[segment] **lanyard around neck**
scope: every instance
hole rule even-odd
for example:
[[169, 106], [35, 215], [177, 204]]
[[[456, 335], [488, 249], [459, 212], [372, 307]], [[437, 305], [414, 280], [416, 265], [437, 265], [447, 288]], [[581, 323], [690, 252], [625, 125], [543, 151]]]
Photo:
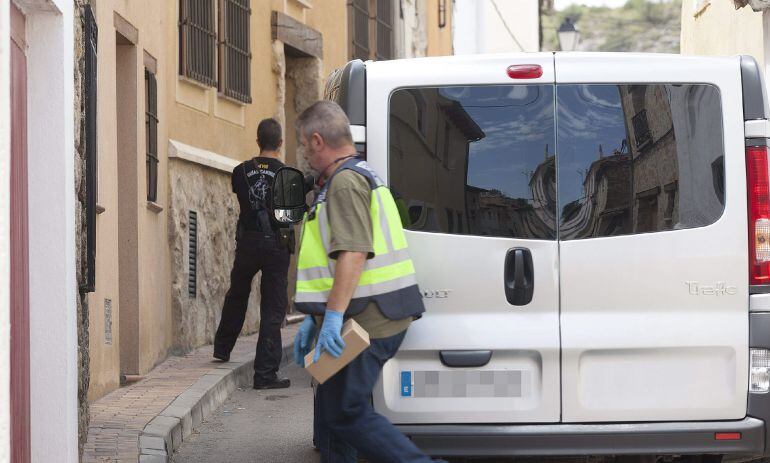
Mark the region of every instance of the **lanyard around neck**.
[[352, 154], [336, 159], [327, 165], [322, 171], [317, 182], [320, 187], [327, 183], [334, 174], [330, 175], [328, 179], [324, 180], [324, 173], [329, 170], [329, 168], [334, 166], [339, 163], [347, 160], [353, 158], [357, 158], [361, 157], [357, 154]]

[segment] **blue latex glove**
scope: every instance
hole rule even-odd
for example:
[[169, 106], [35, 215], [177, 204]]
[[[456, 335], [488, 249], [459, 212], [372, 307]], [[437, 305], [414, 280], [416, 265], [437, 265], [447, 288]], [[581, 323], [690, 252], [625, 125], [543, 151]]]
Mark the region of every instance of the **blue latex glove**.
[[343, 321], [343, 313], [327, 309], [325, 312], [324, 320], [319, 334], [313, 362], [317, 362], [322, 352], [326, 351], [334, 357], [339, 357], [344, 349], [345, 344], [341, 336], [341, 329]]
[[313, 317], [309, 315], [306, 315], [295, 337], [294, 344], [294, 359], [296, 364], [304, 368], [304, 357], [310, 352], [312, 345], [312, 340], [315, 328], [315, 323]]

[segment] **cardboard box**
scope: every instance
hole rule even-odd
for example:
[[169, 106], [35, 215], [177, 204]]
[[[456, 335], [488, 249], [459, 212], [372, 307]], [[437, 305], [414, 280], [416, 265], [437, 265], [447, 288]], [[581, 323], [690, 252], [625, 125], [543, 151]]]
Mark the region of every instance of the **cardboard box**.
[[312, 363], [315, 353], [315, 349], [305, 356], [305, 368], [318, 383], [322, 384], [352, 361], [369, 346], [370, 342], [368, 333], [357, 323], [353, 320], [349, 319], [342, 325], [341, 334], [346, 346], [339, 358], [335, 358], [327, 352], [322, 353], [317, 363]]

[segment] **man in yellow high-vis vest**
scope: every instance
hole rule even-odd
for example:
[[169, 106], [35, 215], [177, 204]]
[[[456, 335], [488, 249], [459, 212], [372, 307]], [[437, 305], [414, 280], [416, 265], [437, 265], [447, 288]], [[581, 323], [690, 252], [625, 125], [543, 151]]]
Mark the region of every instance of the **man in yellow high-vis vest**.
[[318, 387], [316, 412], [317, 428], [316, 443], [321, 452], [322, 462], [356, 462], [359, 452], [372, 462], [428, 462], [432, 461], [371, 406], [371, 393], [385, 362], [396, 354], [409, 326], [424, 310], [396, 204], [388, 189], [365, 161], [356, 155], [346, 115], [336, 103], [322, 100], [305, 110], [297, 120], [297, 134], [303, 156], [317, 173], [321, 188], [313, 205], [305, 218], [298, 259], [298, 272], [295, 302], [296, 309], [315, 317], [306, 317], [295, 340], [295, 361], [303, 366], [303, 357], [311, 350], [314, 333], [318, 332], [316, 358], [322, 351], [338, 357], [345, 348], [340, 333], [344, 316], [355, 319], [370, 335], [370, 346], [345, 368]]

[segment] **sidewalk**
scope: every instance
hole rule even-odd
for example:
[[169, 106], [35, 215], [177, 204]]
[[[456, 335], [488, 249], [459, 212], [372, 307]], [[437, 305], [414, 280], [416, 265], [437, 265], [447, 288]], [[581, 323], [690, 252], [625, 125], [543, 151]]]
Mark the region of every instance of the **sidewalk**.
[[[82, 463], [109, 462], [168, 462], [173, 452], [201, 421], [210, 415], [238, 387], [251, 387], [253, 371], [253, 362], [257, 339], [256, 334], [239, 339], [228, 363], [212, 362], [213, 345], [204, 346], [183, 357], [171, 357], [156, 367], [141, 381], [119, 389], [91, 404], [88, 436], [82, 459]], [[281, 366], [285, 366], [290, 358], [293, 339], [298, 325], [294, 324], [282, 329], [283, 355]]]

